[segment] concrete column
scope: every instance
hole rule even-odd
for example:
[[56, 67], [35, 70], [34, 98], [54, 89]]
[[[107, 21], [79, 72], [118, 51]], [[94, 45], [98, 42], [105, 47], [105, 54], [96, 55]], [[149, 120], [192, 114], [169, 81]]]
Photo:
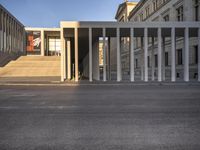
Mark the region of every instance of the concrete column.
[[15, 21], [13, 19], [12, 26], [12, 50], [16, 49], [15, 48], [15, 31], [14, 33], [15, 25]]
[[92, 71], [93, 73], [92, 68], [92, 28], [89, 28], [89, 80], [91, 83], [93, 79], [92, 78]]
[[[9, 22], [10, 28], [10, 51], [13, 51], [12, 46], [12, 19], [10, 17], [10, 24]], [[21, 40], [21, 36], [20, 39]], [[20, 42], [21, 42], [22, 41], [20, 41]], [[20, 50], [21, 52], [21, 49]]]
[[[21, 31], [22, 40], [21, 41], [22, 52], [24, 55], [24, 40], [25, 42], [24, 35], [24, 28], [22, 28]], [[12, 43], [12, 38], [11, 40], [11, 45]]]
[[121, 43], [120, 38], [120, 28], [117, 28], [117, 80], [119, 83], [122, 79], [121, 70], [121, 58], [120, 45], [120, 41]]
[[184, 81], [188, 82], [189, 80], [189, 28], [185, 28], [184, 43], [185, 44], [184, 47]]
[[13, 23], [13, 18], [11, 21], [11, 48], [13, 52], [13, 28], [14, 24]]
[[78, 28], [75, 28], [74, 32], [75, 30], [75, 81], [78, 82], [79, 78], [79, 69], [78, 66], [79, 66], [78, 62], [79, 64], [78, 59]]
[[[8, 46], [10, 53], [12, 51], [11, 46], [11, 19], [9, 16], [8, 21], [8, 27], [9, 29], [8, 33], [9, 31], [8, 38]], [[19, 42], [21, 40], [20, 33], [19, 31], [19, 38], [18, 36]], [[20, 46], [19, 51], [21, 51], [21, 47]], [[19, 26], [19, 28], [20, 28], [20, 27]]]
[[44, 30], [41, 30], [41, 56], [45, 56], [45, 52], [44, 43]]
[[148, 30], [146, 27], [144, 30], [144, 81], [147, 82], [148, 82]]
[[71, 44], [70, 37], [67, 41], [67, 79], [70, 80], [71, 80]]
[[99, 71], [100, 73], [99, 66], [99, 38], [100, 37], [96, 38], [94, 43], [93, 46], [93, 53], [92, 51], [93, 57], [95, 59], [92, 59], [93, 63], [92, 68], [93, 66], [92, 72], [93, 70], [93, 79], [97, 80], [98, 82], [100, 79], [100, 75]]
[[[64, 81], [67, 77], [67, 67], [66, 69], [67, 64], [65, 63], [67, 63], [66, 56], [66, 43], [65, 36], [63, 39], [63, 45], [62, 43], [63, 49], [63, 58], [64, 62], [63, 67]], [[64, 34], [62, 35], [64, 36]]]
[[155, 79], [154, 72], [155, 74], [155, 62], [154, 49], [155, 47], [154, 43], [155, 45], [154, 41], [154, 37], [152, 37], [152, 45], [151, 58], [151, 73], [152, 81], [156, 80]]
[[158, 81], [161, 82], [162, 80], [162, 41], [161, 28], [158, 28]]
[[[8, 49], [7, 47], [8, 52], [11, 52], [10, 45], [10, 17], [8, 16], [7, 22], [8, 28], [7, 40], [7, 44], [8, 46], [7, 45]], [[20, 33], [18, 36], [18, 40], [20, 40]], [[19, 32], [18, 31], [18, 33], [19, 33]], [[20, 51], [20, 48], [19, 49]]]
[[103, 80], [104, 82], [107, 80], [106, 73], [107, 75], [106, 70], [106, 30], [107, 29], [103, 28]]
[[200, 83], [200, 27], [198, 30], [198, 80]]
[[65, 64], [64, 59], [64, 52], [63, 43], [64, 39], [63, 30], [65, 29], [61, 28], [60, 34], [61, 42], [61, 82], [65, 81], [64, 80], [64, 62]]
[[141, 79], [143, 82], [144, 78], [144, 58], [143, 55], [144, 57], [143, 51], [144, 53], [144, 45], [143, 47], [144, 44], [143, 37], [141, 37], [141, 59], [140, 57], [141, 61], [140, 60], [141, 64]]
[[166, 78], [165, 77], [165, 37], [163, 37], [162, 40], [163, 40], [163, 44], [162, 57], [162, 79], [164, 82]]
[[6, 31], [7, 33], [6, 20], [6, 15], [5, 13], [4, 20], [4, 45], [3, 43], [4, 48], [3, 51], [6, 52], [7, 45], [6, 42], [6, 38], [7, 34]]
[[108, 39], [108, 44], [107, 48], [108, 48], [107, 54], [108, 58], [107, 56], [107, 60], [108, 64], [107, 62], [108, 66], [108, 80], [111, 80], [111, 55], [110, 46], [111, 48], [110, 43], [110, 36]]
[[6, 18], [7, 18], [5, 13], [3, 20], [4, 18], [4, 40], [3, 38], [4, 44], [3, 43], [4, 48], [4, 52], [6, 52], [6, 46], [7, 48], [6, 40], [7, 42], [6, 37], [7, 27], [6, 22]]
[[4, 32], [5, 28], [4, 23], [4, 12], [2, 12], [2, 41], [1, 39], [2, 43], [2, 49], [1, 49], [3, 53], [4, 49]]
[[2, 51], [3, 41], [3, 10], [1, 10], [0, 19], [0, 24], [1, 28], [0, 33], [0, 53]]
[[175, 28], [172, 28], [171, 31], [171, 81], [174, 82], [176, 81], [176, 64], [175, 62], [176, 58], [175, 60], [176, 56], [176, 39], [175, 32]]
[[13, 46], [14, 44], [14, 50], [16, 50], [16, 22], [14, 20], [14, 24], [13, 35], [14, 39], [13, 44], [14, 42]]
[[134, 76], [134, 71], [135, 73], [134, 68], [134, 31], [132, 27], [130, 30], [130, 81], [133, 82], [135, 81]]
[[[15, 51], [19, 51], [19, 38], [18, 29], [18, 25], [17, 23], [16, 30], [16, 40], [17, 50]], [[8, 40], [7, 39], [7, 41], [8, 41]], [[7, 44], [7, 46], [8, 46], [8, 45]]]

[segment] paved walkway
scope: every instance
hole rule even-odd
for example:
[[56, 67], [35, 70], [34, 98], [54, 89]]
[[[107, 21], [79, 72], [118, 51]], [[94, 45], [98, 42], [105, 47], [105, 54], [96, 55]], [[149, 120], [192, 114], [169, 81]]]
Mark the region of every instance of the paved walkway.
[[0, 149], [5, 150], [200, 150], [200, 145], [199, 141], [200, 137], [200, 86], [175, 86], [156, 86], [152, 85], [140, 86], [112, 86], [108, 85], [96, 86], [85, 86], [64, 87], [42, 86], [0, 86]]
[[90, 82], [87, 80], [82, 80], [78, 82], [72, 81], [70, 81], [60, 82], [60, 77], [21, 77], [15, 78], [17, 77], [8, 78], [4, 78], [0, 77], [0, 85], [25, 85], [30, 86], [28, 85], [46, 86], [71, 86], [90, 85], [116, 85], [114, 86], [121, 85], [133, 86], [140, 85], [153, 85], [157, 86], [162, 85], [193, 85], [200, 86], [200, 82], [194, 81], [187, 82], [181, 81], [174, 82], [166, 81], [163, 82], [153, 81], [146, 82], [140, 81], [131, 82], [126, 80], [126, 81], [117, 82], [115, 81], [109, 81], [105, 82], [101, 81], [96, 81]]

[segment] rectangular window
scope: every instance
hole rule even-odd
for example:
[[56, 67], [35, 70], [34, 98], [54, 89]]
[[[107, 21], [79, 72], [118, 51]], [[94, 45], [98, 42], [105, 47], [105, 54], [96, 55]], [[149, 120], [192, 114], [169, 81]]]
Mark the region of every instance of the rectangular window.
[[155, 0], [153, 3], [153, 10], [156, 11], [157, 9], [157, 2]]
[[156, 53], [155, 58], [155, 67], [158, 67], [158, 57]]
[[143, 21], [143, 13], [141, 13], [140, 16], [140, 21]]
[[160, 7], [159, 6], [159, 4], [160, 0], [156, 0], [156, 8]]
[[195, 16], [195, 21], [199, 21], [199, 0], [194, 0], [195, 4], [194, 3]]
[[150, 10], [149, 5], [146, 9], [146, 19], [150, 14]]
[[148, 55], [148, 67], [150, 67], [150, 57]]
[[135, 59], [135, 67], [137, 70], [138, 66], [138, 59]]
[[168, 61], [169, 57], [168, 52], [165, 52], [165, 66], [168, 66], [169, 64], [169, 59]]
[[198, 64], [198, 46], [194, 46], [194, 63], [197, 64]]
[[55, 37], [51, 37], [50, 39], [49, 37], [49, 51], [54, 52], [59, 52], [61, 49], [61, 42], [59, 38]]
[[180, 6], [180, 7], [176, 9], [177, 15], [177, 21], [183, 21], [184, 12], [183, 11], [183, 6]]
[[163, 17], [163, 19], [165, 22], [169, 21], [169, 15], [167, 15]]
[[178, 49], [177, 52], [177, 63], [178, 65], [182, 65], [183, 64], [182, 59], [183, 55], [182, 57], [182, 49]]

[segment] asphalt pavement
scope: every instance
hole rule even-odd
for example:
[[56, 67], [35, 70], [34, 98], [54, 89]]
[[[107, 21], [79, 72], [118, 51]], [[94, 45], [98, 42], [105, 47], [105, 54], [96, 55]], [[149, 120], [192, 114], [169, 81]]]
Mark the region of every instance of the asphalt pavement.
[[200, 150], [200, 86], [190, 85], [167, 85], [163, 86], [155, 85], [140, 85], [136, 86], [128, 85], [85, 85], [79, 86], [0, 86], [0, 150]]

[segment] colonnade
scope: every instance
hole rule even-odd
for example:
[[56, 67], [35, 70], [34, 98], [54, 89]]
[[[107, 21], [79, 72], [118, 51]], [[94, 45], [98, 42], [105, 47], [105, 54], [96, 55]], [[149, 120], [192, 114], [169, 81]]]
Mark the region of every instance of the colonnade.
[[6, 10], [0, 5], [0, 52], [2, 53], [6, 53], [15, 52], [15, 53], [19, 52], [23, 52], [24, 50], [24, 37], [25, 35], [24, 26], [18, 21]]
[[[148, 38], [150, 38], [149, 33], [152, 28], [156, 29], [156, 36], [152, 37], [152, 44], [153, 50], [150, 55], [154, 56], [154, 49], [155, 45], [154, 38], [157, 37], [157, 46], [158, 68], [157, 66], [158, 72], [158, 79], [157, 77], [158, 82], [165, 80], [165, 76], [163, 74], [162, 69], [164, 66], [162, 65], [164, 60], [163, 53], [163, 44], [166, 43], [162, 40], [164, 36], [163, 31], [164, 27], [146, 27], [129, 27], [130, 49], [130, 81], [133, 82], [135, 81], [135, 67], [134, 63], [135, 53], [134, 49], [136, 44], [134, 38], [138, 36], [134, 34], [136, 33], [138, 29], [143, 29], [144, 44], [143, 45], [144, 53], [143, 57], [144, 71], [144, 81], [147, 82], [149, 81], [148, 61], [149, 49]], [[173, 27], [165, 27], [169, 32], [166, 37], [171, 37], [171, 81], [174, 82], [176, 81], [176, 29], [179, 28], [177, 25]], [[191, 27], [184, 27], [180, 27], [182, 29], [184, 37], [183, 63], [184, 65], [184, 81], [189, 82], [189, 39], [190, 33], [189, 31]], [[120, 39], [121, 35], [120, 35], [122, 27], [116, 27], [116, 42], [117, 64], [117, 80], [118, 82], [122, 81], [122, 73], [121, 60]], [[93, 80], [93, 75], [92, 70], [93, 60], [92, 49], [93, 48], [92, 41], [92, 31], [96, 27], [88, 27], [89, 45], [89, 81], [92, 82]], [[78, 29], [81, 27], [74, 27], [75, 50], [75, 81], [78, 81], [79, 72], [78, 69], [78, 42], [79, 44], [78, 37]], [[106, 29], [109, 27], [104, 27], [100, 29], [102, 29], [103, 46], [103, 57], [106, 58], [106, 46], [105, 48], [106, 40]], [[107, 76], [106, 70], [107, 72], [106, 65], [106, 59], [104, 59], [103, 64], [103, 81], [105, 82], [107, 79], [106, 74]], [[155, 66], [153, 65], [155, 60], [152, 60], [152, 69], [151, 76], [152, 80], [155, 80], [154, 74]], [[198, 45], [200, 45], [200, 28], [194, 27], [198, 32]], [[200, 61], [198, 61], [198, 81], [200, 81]], [[62, 54], [61, 63], [68, 63]], [[200, 58], [200, 46], [198, 46], [198, 58]], [[61, 41], [64, 40], [63, 33], [62, 31], [61, 36]], [[63, 74], [60, 80], [64, 81], [65, 79]], [[63, 53], [65, 53], [65, 47], [63, 47]], [[65, 67], [60, 69], [65, 70]]]

